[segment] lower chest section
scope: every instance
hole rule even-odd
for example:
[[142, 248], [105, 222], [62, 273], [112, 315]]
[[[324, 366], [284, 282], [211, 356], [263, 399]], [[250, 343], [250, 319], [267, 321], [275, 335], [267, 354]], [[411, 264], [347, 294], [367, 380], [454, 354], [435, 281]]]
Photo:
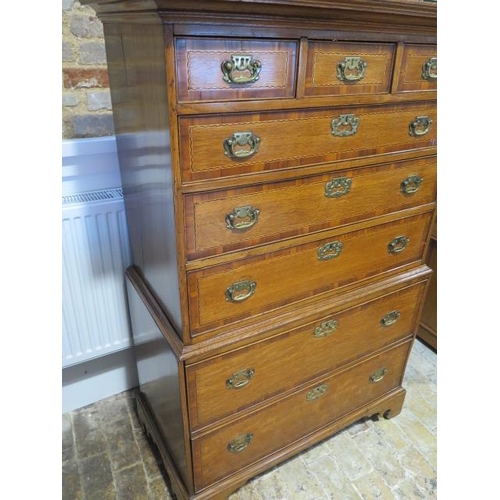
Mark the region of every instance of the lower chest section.
[[[319, 377], [312, 383], [306, 384], [285, 397], [281, 397], [259, 409], [245, 414], [238, 420], [219, 427], [210, 432], [192, 439], [193, 459], [197, 488], [203, 488], [217, 480], [254, 463], [284, 452], [293, 445], [305, 440], [350, 414], [355, 414], [399, 387], [410, 344], [406, 341], [352, 366], [347, 367], [338, 372]], [[286, 366], [282, 367], [286, 376]]]

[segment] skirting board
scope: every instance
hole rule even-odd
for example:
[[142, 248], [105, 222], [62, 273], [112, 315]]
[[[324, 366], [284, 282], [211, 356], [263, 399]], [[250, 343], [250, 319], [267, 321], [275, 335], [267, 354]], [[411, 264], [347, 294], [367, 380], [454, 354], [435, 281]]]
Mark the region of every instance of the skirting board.
[[64, 413], [78, 409], [116, 394], [139, 387], [138, 378], [133, 350], [130, 348], [66, 368], [62, 370], [62, 412]]

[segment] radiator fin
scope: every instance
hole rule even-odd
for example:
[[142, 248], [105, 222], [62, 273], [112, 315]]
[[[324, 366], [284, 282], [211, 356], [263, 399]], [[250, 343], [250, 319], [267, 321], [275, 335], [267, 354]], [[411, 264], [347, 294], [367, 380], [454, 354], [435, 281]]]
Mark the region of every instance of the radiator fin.
[[123, 192], [121, 188], [117, 188], [113, 189], [109, 189], [103, 190], [64, 196], [62, 198], [62, 205], [65, 206], [73, 204], [78, 204], [96, 202], [107, 201], [105, 200], [122, 199], [123, 197]]

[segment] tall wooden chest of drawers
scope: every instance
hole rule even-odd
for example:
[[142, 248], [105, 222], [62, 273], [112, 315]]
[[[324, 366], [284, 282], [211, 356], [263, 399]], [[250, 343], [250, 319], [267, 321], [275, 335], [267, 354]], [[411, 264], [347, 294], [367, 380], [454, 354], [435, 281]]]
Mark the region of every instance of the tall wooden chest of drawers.
[[140, 418], [161, 454], [178, 499], [225, 498], [250, 478], [362, 418], [376, 416], [393, 417], [401, 411], [405, 394], [402, 381], [431, 273], [424, 260], [436, 204], [437, 59], [436, 46], [436, 4], [418, 0], [282, 0], [274, 1], [84, 0], [95, 8], [104, 25], [117, 140], [134, 265], [125, 272], [140, 384], [137, 401]]

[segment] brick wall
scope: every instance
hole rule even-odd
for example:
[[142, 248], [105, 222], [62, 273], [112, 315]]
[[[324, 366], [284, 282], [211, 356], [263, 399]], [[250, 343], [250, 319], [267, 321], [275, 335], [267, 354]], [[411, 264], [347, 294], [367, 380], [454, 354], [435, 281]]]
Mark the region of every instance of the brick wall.
[[107, 67], [102, 24], [98, 19], [94, 10], [87, 6], [83, 6], [76, 0], [62, 0], [62, 139], [107, 136], [114, 133]]

